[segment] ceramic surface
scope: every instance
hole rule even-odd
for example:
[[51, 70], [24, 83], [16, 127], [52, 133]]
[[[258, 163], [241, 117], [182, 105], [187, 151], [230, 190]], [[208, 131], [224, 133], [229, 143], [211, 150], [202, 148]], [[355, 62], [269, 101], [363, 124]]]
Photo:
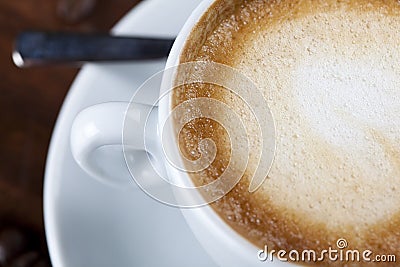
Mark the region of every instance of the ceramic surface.
[[[109, 101], [128, 101], [134, 92], [145, 80], [156, 72], [162, 70], [165, 64], [164, 60], [159, 61], [104, 65], [98, 64], [86, 65], [78, 75], [70, 90], [60, 113], [53, 135], [49, 151], [45, 175], [44, 202], [46, 234], [52, 262], [54, 267], [72, 266], [76, 267], [125, 266], [215, 266], [193, 235], [178, 209], [166, 206], [155, 201], [139, 190], [133, 182], [125, 191], [104, 185], [89, 177], [74, 161], [71, 154], [69, 141], [71, 125], [76, 114], [88, 106]], [[148, 0], [141, 3], [123, 18], [113, 30], [115, 34], [167, 37], [175, 37], [193, 9], [199, 4], [200, 0]]]

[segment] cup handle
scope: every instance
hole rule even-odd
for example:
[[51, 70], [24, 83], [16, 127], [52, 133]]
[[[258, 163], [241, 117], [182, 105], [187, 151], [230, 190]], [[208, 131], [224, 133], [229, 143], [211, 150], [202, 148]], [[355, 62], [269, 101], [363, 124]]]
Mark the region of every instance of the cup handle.
[[[91, 176], [106, 184], [125, 188], [132, 184], [132, 180], [125, 159], [124, 152], [129, 153], [129, 157], [134, 163], [135, 173], [141, 175], [144, 179], [150, 183], [157, 183], [157, 179], [154, 178], [158, 172], [165, 172], [162, 165], [159, 160], [160, 152], [159, 148], [160, 144], [157, 131], [157, 107], [142, 104], [119, 102], [110, 102], [92, 106], [85, 109], [79, 113], [72, 124], [71, 135], [71, 148], [73, 156], [81, 168]], [[129, 120], [129, 131], [124, 133], [124, 124]], [[149, 164], [143, 157], [150, 155], [153, 164]], [[129, 134], [129, 137], [123, 145], [123, 134]], [[144, 132], [146, 126], [146, 135]], [[129, 107], [129, 115], [127, 112]]]

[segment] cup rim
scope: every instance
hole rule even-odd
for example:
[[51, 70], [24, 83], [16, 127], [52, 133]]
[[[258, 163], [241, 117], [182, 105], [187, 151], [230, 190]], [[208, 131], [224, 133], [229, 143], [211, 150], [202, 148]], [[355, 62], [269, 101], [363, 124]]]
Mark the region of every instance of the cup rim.
[[[186, 220], [191, 222], [189, 225], [199, 241], [202, 243], [202, 241], [196, 233], [200, 229], [190, 224], [197, 219], [196, 224], [201, 223], [203, 227], [207, 227], [207, 231], [213, 231], [213, 235], [216, 239], [223, 240], [218, 242], [224, 245], [224, 249], [231, 250], [236, 254], [226, 253], [229, 257], [242, 258], [241, 261], [248, 262], [252, 259], [253, 265], [257, 258], [256, 252], [260, 249], [226, 223], [208, 204], [204, 206], [198, 207], [191, 209], [181, 209]], [[187, 20], [177, 37], [169, 54], [165, 68], [167, 69], [179, 66], [181, 53], [192, 31], [203, 16], [215, 2], [220, 0], [203, 0], [197, 8], [192, 13]], [[169, 93], [168, 97], [161, 97], [159, 104], [158, 117], [159, 130], [163, 128], [162, 122], [166, 120], [172, 108], [172, 98]], [[183, 173], [178, 171], [167, 165], [166, 170], [169, 177], [174, 180], [182, 180]], [[176, 145], [177, 141], [176, 136], [170, 132], [166, 135], [171, 137]], [[160, 96], [164, 95], [167, 88], [161, 85]], [[208, 251], [213, 258], [218, 261], [212, 251]], [[178, 145], [173, 147], [178, 151]], [[249, 255], [252, 255], [250, 259]]]

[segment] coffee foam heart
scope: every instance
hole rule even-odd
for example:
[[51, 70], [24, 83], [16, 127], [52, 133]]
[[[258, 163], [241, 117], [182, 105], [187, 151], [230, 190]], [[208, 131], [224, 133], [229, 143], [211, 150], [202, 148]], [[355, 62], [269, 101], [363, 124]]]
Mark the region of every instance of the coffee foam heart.
[[276, 121], [277, 133], [277, 151], [274, 165], [269, 175], [270, 179], [262, 189], [262, 194], [268, 195], [274, 205], [293, 208], [296, 213], [324, 222], [327, 217], [333, 218], [327, 223], [330, 227], [338, 227], [350, 224], [361, 226], [375, 223], [398, 211], [400, 200], [396, 185], [400, 182], [399, 154], [391, 152], [399, 141], [400, 125], [400, 91], [398, 87], [400, 83], [400, 56], [398, 45], [400, 38], [396, 37], [396, 25], [400, 25], [399, 17], [380, 17], [379, 13], [362, 13], [333, 11], [281, 23], [256, 34], [247, 36], [242, 53], [238, 54], [234, 66], [240, 69], [255, 81], [269, 100], [269, 104]]
[[[399, 215], [400, 197], [398, 185], [400, 181], [400, 153], [398, 145], [400, 141], [400, 64], [400, 57], [398, 28], [400, 24], [399, 4], [395, 1], [389, 3], [382, 1], [233, 1], [235, 9], [225, 9], [225, 17], [207, 36], [199, 50], [187, 45], [187, 57], [181, 60], [212, 60], [235, 67], [254, 81], [263, 93], [275, 118], [277, 138], [277, 149], [274, 163], [266, 181], [255, 194], [248, 193], [248, 182], [245, 178], [231, 193], [213, 206], [232, 227], [259, 246], [267, 243], [280, 248], [312, 248], [325, 245], [344, 235], [356, 245], [385, 250], [400, 244], [400, 240], [379, 241], [378, 235], [393, 236], [396, 226], [400, 224]], [[242, 110], [243, 106], [226, 94], [219, 95], [209, 88], [199, 93], [200, 89], [187, 88], [180, 100], [206, 92], [231, 104], [233, 110]], [[250, 136], [251, 151], [258, 151], [257, 132]], [[255, 154], [250, 156], [249, 178], [257, 162]], [[243, 115], [251, 133], [256, 131], [249, 118]], [[223, 6], [225, 1], [217, 1], [217, 5]], [[202, 176], [193, 179], [208, 180]], [[217, 137], [225, 135], [221, 131]]]

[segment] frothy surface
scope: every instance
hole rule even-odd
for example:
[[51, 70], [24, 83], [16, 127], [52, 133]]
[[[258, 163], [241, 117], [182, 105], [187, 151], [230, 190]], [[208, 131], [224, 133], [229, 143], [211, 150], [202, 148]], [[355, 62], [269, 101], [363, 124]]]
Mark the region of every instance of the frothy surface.
[[[398, 87], [400, 83], [400, 58], [398, 46], [400, 38], [395, 39], [396, 25], [400, 25], [398, 17], [380, 18], [379, 13], [365, 13], [347, 12], [345, 17], [342, 11], [310, 16], [279, 24], [261, 34], [252, 36], [243, 45], [248, 49], [237, 56], [234, 66], [240, 68], [263, 88], [275, 118], [278, 136], [275, 163], [269, 175], [271, 179], [263, 186], [262, 193], [269, 196], [274, 204], [285, 207], [292, 206], [295, 212], [316, 221], [324, 222], [330, 227], [339, 227], [351, 224], [361, 227], [375, 223], [396, 212], [400, 203], [400, 199], [396, 185], [400, 183], [399, 156], [389, 150], [396, 148], [400, 138], [400, 91]], [[368, 29], [363, 25], [374, 25]]]
[[[397, 229], [399, 225], [400, 189], [400, 115], [400, 58], [398, 29], [400, 25], [399, 4], [395, 1], [385, 4], [381, 1], [318, 1], [235, 1], [237, 9], [227, 10], [226, 19], [217, 25], [196, 54], [188, 44], [186, 60], [211, 60], [227, 64], [239, 69], [253, 80], [262, 91], [269, 104], [275, 119], [277, 135], [277, 148], [275, 160], [267, 180], [255, 194], [248, 194], [246, 181], [242, 182], [226, 197], [213, 206], [236, 229], [258, 245], [268, 244], [288, 248], [312, 248], [326, 245], [343, 235], [360, 248], [364, 246], [383, 250], [398, 247]], [[213, 90], [205, 88], [186, 88], [186, 92], [180, 94], [179, 101], [192, 97], [195, 90], [200, 95]], [[257, 151], [257, 142], [252, 141], [252, 150]], [[387, 240], [379, 240], [376, 236], [385, 236]], [[250, 159], [255, 165], [255, 161], [250, 155]]]

